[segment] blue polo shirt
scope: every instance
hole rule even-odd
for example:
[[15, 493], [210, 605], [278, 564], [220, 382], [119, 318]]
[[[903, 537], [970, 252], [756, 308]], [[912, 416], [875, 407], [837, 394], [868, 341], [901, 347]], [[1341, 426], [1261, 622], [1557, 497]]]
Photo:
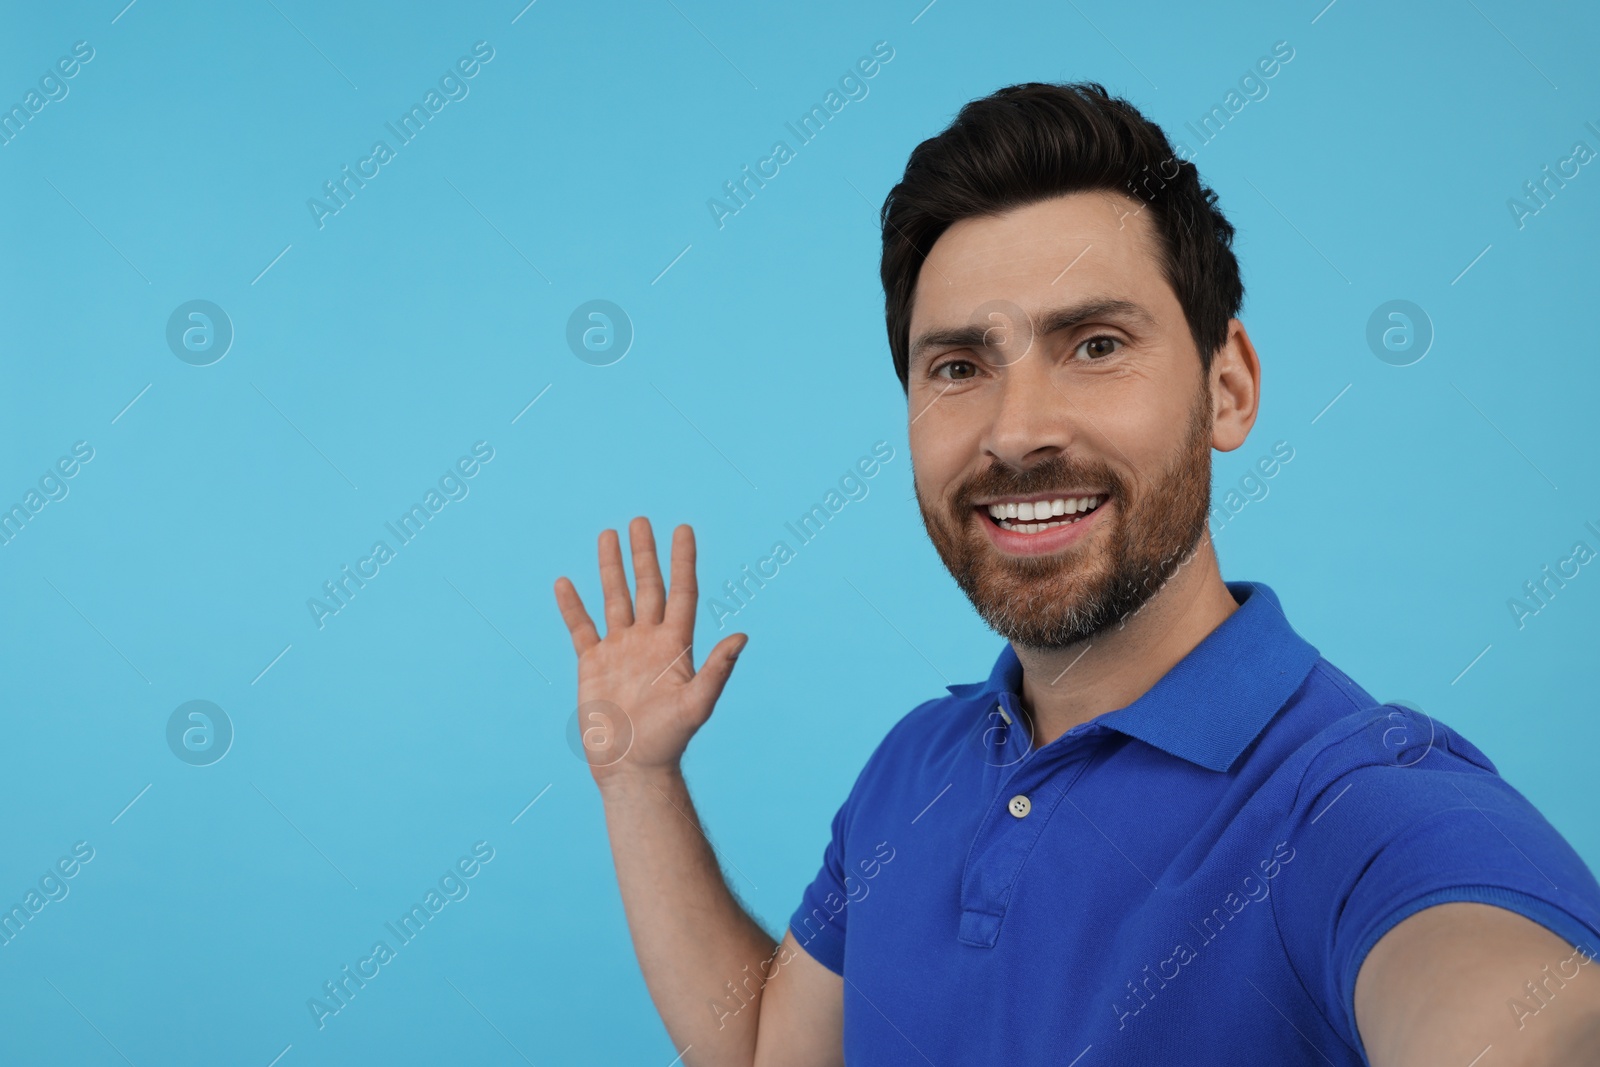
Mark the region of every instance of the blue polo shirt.
[[1294, 632], [1269, 587], [1244, 581], [1227, 585], [1240, 607], [1143, 696], [1034, 749], [1018, 705], [1022, 668], [1007, 645], [986, 683], [955, 686], [901, 718], [871, 756], [834, 819], [820, 870], [789, 923], [807, 953], [844, 979], [844, 1052], [849, 1064], [954, 1067], [995, 1064], [1357, 1065], [1367, 1063], [1355, 1025], [1353, 986], [1366, 953], [1389, 928], [1428, 905], [1480, 901], [1522, 914], [1592, 954], [1600, 944], [1600, 886], [1578, 855], [1478, 749], [1444, 724], [1406, 706], [1380, 705]]

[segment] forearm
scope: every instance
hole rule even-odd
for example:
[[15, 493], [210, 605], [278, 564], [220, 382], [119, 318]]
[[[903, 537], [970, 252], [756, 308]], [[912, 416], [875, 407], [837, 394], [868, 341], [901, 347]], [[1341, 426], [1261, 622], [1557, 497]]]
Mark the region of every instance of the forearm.
[[772, 957], [776, 944], [742, 909], [727, 886], [714, 853], [701, 829], [680, 771], [649, 774], [633, 773], [600, 781], [618, 881], [637, 958], [656, 1007], [678, 1049], [692, 1046], [682, 1060], [693, 1067], [750, 1066], [754, 1058], [763, 966]]

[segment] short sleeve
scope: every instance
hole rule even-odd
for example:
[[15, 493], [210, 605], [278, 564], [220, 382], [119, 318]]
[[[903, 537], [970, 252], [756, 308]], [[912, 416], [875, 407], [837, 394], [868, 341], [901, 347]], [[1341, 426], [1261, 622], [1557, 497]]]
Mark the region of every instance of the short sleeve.
[[1447, 902], [1477, 902], [1505, 908], [1542, 925], [1573, 945], [1600, 944], [1600, 885], [1570, 845], [1527, 799], [1500, 777], [1486, 757], [1457, 734], [1419, 712], [1381, 708], [1366, 728], [1329, 749], [1309, 770], [1288, 833], [1297, 855], [1274, 895], [1274, 914], [1292, 965], [1333, 1026], [1355, 1050], [1362, 1048], [1354, 1017], [1354, 987], [1361, 966], [1373, 945], [1394, 926], [1422, 909]]
[[800, 903], [790, 918], [789, 927], [796, 940], [813, 958], [836, 974], [844, 975], [846, 906], [851, 898], [850, 856], [847, 841], [859, 797], [877, 787], [881, 782], [879, 771], [886, 759], [890, 759], [907, 725], [921, 712], [939, 706], [940, 700], [930, 700], [916, 707], [890, 729], [865, 762], [846, 798], [832, 818], [830, 838], [824, 849], [821, 866], [816, 876], [803, 892]]
[[821, 867], [813, 881], [803, 891], [801, 902], [789, 920], [789, 928], [798, 943], [815, 959], [834, 973], [843, 975], [845, 938], [845, 835], [855, 794], [854, 789], [832, 819], [830, 839], [824, 849]]
[[[822, 863], [816, 876], [803, 892], [801, 900], [788, 925], [796, 940], [816, 961], [842, 977], [845, 963], [846, 906], [855, 892], [857, 898], [864, 895], [860, 881], [873, 874], [851, 875], [851, 856], [863, 873], [876, 865], [874, 861], [850, 850], [848, 842], [854, 818], [862, 797], [876, 798], [885, 787], [885, 776], [908, 737], [908, 725], [916, 722], [922, 713], [935, 711], [943, 706], [943, 698], [926, 701], [914, 708], [891, 727], [866, 760], [849, 793], [832, 819], [830, 838], [823, 852]], [[893, 856], [879, 857], [874, 847], [873, 856], [885, 863]]]

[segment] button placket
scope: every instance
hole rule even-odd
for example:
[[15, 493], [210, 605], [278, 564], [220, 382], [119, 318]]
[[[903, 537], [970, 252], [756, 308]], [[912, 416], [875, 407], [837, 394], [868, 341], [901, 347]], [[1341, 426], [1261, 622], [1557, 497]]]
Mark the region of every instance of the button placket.
[[1041, 762], [1034, 751], [1016, 765], [999, 785], [968, 852], [961, 881], [958, 941], [978, 947], [994, 946], [1016, 879], [1063, 798], [1091, 761], [1079, 753], [1085, 740], [1076, 738], [1068, 745], [1059, 747]]

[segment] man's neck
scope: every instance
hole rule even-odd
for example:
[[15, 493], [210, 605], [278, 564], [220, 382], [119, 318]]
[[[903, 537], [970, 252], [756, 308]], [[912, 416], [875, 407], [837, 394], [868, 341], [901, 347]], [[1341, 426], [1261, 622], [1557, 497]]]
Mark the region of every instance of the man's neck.
[[1041, 747], [1069, 730], [1104, 713], [1127, 706], [1142, 695], [1239, 607], [1224, 583], [1209, 537], [1205, 537], [1191, 560], [1130, 617], [1071, 647], [1047, 650], [1013, 646], [1023, 669], [1021, 693], [1024, 706], [1032, 719], [1034, 748]]

